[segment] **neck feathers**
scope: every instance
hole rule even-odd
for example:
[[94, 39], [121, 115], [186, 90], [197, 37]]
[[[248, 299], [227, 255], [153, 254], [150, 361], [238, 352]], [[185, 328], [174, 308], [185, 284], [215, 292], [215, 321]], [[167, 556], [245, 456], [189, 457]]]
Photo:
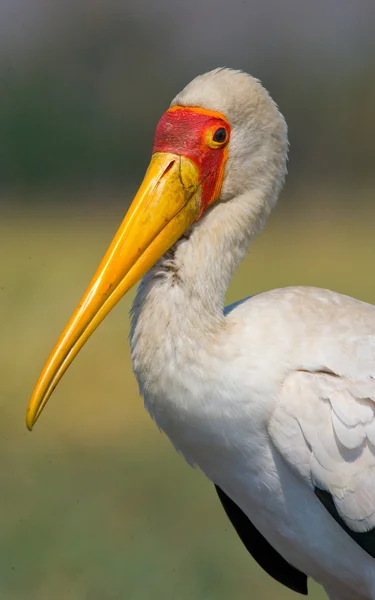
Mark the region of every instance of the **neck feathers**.
[[186, 370], [199, 370], [216, 349], [220, 348], [227, 323], [223, 312], [225, 293], [235, 271], [247, 251], [252, 239], [262, 226], [267, 215], [264, 203], [258, 197], [245, 195], [216, 205], [203, 216], [147, 274], [142, 281], [133, 304], [130, 339], [133, 367], [139, 383], [141, 395], [150, 397], [158, 393], [161, 381], [173, 391], [178, 372], [190, 377]]
[[155, 326], [160, 335], [173, 322], [184, 330], [194, 328], [205, 332], [218, 327], [223, 321], [223, 310], [226, 290], [236, 270], [247, 251], [252, 239], [262, 226], [266, 218], [264, 204], [260, 199], [243, 195], [230, 201], [221, 203], [215, 206], [180, 239], [172, 248], [150, 271], [144, 278], [138, 290], [132, 309], [132, 337], [137, 329], [144, 321], [144, 335], [151, 336]]

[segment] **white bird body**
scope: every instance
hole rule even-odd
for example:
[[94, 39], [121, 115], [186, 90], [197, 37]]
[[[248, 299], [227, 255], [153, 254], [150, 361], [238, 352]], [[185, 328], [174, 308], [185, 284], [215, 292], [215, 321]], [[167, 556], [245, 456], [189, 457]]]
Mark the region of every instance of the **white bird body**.
[[[324, 586], [331, 600], [375, 600], [375, 307], [340, 294], [322, 289], [294, 287], [266, 292], [237, 303], [224, 310], [224, 295], [237, 267], [274, 206], [286, 172], [287, 136], [285, 121], [260, 83], [244, 73], [223, 69], [196, 78], [171, 102], [185, 119], [184, 106], [194, 112], [196, 106], [225, 115], [231, 127], [227, 161], [219, 199], [197, 217], [173, 246], [147, 273], [141, 283], [132, 310], [131, 344], [133, 367], [148, 411], [176, 448], [192, 466], [199, 467], [245, 515], [267, 542], [277, 563], [281, 559], [281, 582], [290, 585], [282, 570], [292, 568], [291, 578], [303, 577], [293, 588], [306, 594], [305, 573]], [[131, 209], [92, 283], [46, 365], [29, 406], [28, 423], [32, 427], [59, 378], [92, 331], [123, 293], [122, 290], [108, 308], [107, 291], [122, 286], [110, 271], [128, 255], [124, 232], [131, 238], [139, 206]], [[186, 171], [177, 154], [170, 155], [158, 182], [165, 182], [177, 164], [179, 185], [189, 191], [189, 180], [183, 181]], [[140, 253], [148, 220], [141, 221], [136, 243]], [[165, 136], [174, 138], [173, 127], [168, 121]], [[148, 187], [140, 190], [141, 212]], [[135, 258], [123, 272], [132, 273]]]
[[[198, 467], [238, 505], [276, 550], [298, 569], [309, 574], [340, 599], [375, 598], [375, 561], [342, 530], [314, 494], [310, 474], [311, 454], [296, 419], [304, 415], [322, 445], [325, 435], [332, 436], [326, 441], [335, 447], [331, 415], [318, 412], [316, 404], [322, 402], [323, 409], [331, 409], [315, 393], [313, 379], [330, 394], [331, 379], [344, 391], [351, 381], [356, 387], [362, 386], [375, 396], [375, 382], [370, 379], [375, 372], [375, 307], [335, 292], [313, 288], [288, 288], [266, 292], [229, 307], [223, 312], [221, 302], [228, 278], [223, 271], [236, 268], [236, 261], [221, 261], [228, 256], [217, 239], [218, 252], [204, 253], [199, 240], [205, 243], [208, 231], [215, 229], [209, 220], [218, 218], [213, 210], [192, 232], [190, 237], [177, 244], [173, 258], [168, 256], [152, 269], [141, 285], [134, 303], [131, 340], [133, 365], [146, 406], [158, 425], [190, 464]], [[232, 206], [224, 205], [226, 212], [226, 229], [216, 228], [226, 236], [230, 223]], [[336, 465], [338, 476], [348, 466], [342, 456]], [[284, 414], [284, 406], [299, 409], [288, 419]], [[370, 423], [375, 432], [374, 403], [368, 402], [372, 419]], [[208, 309], [200, 293], [203, 286], [210, 304]], [[211, 272], [211, 290], [202, 277]], [[352, 406], [342, 408], [356, 413], [357, 405], [353, 397]], [[194, 276], [190, 273], [189, 265], [195, 265]], [[371, 505], [375, 510], [375, 493]], [[325, 418], [319, 431], [321, 416]], [[375, 456], [371, 453], [373, 469]], [[302, 385], [303, 395], [298, 394]]]

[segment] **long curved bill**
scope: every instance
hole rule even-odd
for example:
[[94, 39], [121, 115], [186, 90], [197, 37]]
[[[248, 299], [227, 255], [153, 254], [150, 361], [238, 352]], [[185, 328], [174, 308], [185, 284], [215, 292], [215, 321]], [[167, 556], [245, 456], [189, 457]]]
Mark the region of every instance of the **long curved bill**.
[[88, 339], [105, 317], [117, 303], [163, 255], [180, 237], [199, 215], [201, 202], [200, 193], [201, 184], [199, 171], [195, 164], [186, 157], [170, 153], [157, 152], [153, 156], [142, 184], [87, 290], [60, 337], [46, 363], [37, 383], [28, 406], [26, 421], [27, 427], [31, 430], [59, 381], [75, 357]]

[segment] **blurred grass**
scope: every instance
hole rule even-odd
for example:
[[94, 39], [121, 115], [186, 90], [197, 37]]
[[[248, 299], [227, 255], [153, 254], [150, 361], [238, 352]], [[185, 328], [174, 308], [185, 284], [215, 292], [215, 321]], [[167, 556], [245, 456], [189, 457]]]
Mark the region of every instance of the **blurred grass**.
[[[94, 600], [203, 599], [208, 600], [285, 599], [297, 597], [269, 579], [253, 562], [233, 532], [220, 507], [211, 484], [185, 464], [159, 432], [144, 411], [131, 370], [127, 337], [131, 294], [121, 302], [84, 349], [63, 380], [33, 434], [26, 432], [24, 417], [27, 401], [43, 362], [87, 284], [122, 216], [119, 209], [87, 215], [71, 209], [58, 213], [5, 213], [0, 222], [0, 470], [0, 598], [10, 600]], [[337, 210], [339, 200], [320, 190], [318, 203], [314, 192], [304, 191], [304, 210], [277, 210], [235, 277], [228, 294], [228, 302], [272, 287], [307, 284], [328, 287], [375, 303], [375, 286], [373, 275], [375, 209], [362, 206], [357, 197], [350, 207], [346, 202]], [[310, 585], [313, 600], [324, 597], [316, 585]]]

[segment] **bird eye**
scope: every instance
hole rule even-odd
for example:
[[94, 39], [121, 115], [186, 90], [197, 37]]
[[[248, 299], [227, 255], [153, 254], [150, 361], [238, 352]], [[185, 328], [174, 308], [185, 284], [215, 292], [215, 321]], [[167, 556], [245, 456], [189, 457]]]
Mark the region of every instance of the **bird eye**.
[[227, 132], [225, 128], [221, 127], [217, 129], [212, 138], [214, 142], [219, 143], [221, 144], [225, 142], [227, 138]]

